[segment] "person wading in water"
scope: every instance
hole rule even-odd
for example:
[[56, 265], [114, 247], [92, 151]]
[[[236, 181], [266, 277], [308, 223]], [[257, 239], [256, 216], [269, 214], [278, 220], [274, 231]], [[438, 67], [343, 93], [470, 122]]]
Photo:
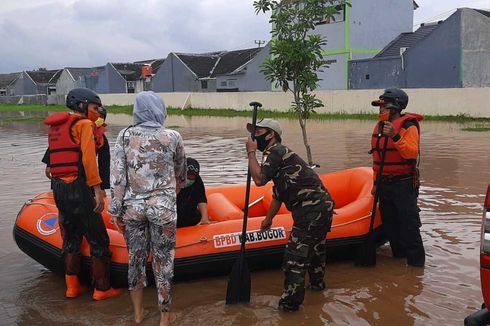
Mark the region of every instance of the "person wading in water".
[[372, 150], [374, 177], [376, 179], [381, 159], [381, 153], [387, 141], [383, 172], [380, 182], [380, 189], [376, 189], [376, 181], [375, 179], [372, 191], [373, 196], [378, 192], [380, 210], [383, 226], [391, 246], [393, 256], [397, 258], [406, 258], [409, 266], [423, 267], [425, 263], [425, 251], [420, 232], [421, 223], [418, 204], [419, 175], [417, 165], [417, 160], [419, 155], [420, 137], [420, 129], [419, 122], [424, 118], [420, 115], [412, 113], [401, 113], [408, 105], [408, 96], [402, 89], [394, 88], [385, 90], [378, 100], [373, 101], [371, 105], [379, 107], [380, 121], [375, 126], [372, 137]]
[[[282, 268], [285, 274], [284, 287], [279, 304], [279, 308], [285, 311], [297, 311], [304, 300], [305, 288], [305, 275], [308, 270], [309, 277], [309, 288], [316, 291], [321, 291], [326, 288], [324, 280], [326, 261], [325, 253], [326, 249], [326, 234], [330, 229], [332, 221], [334, 202], [318, 176], [299, 156], [281, 143], [281, 137], [282, 131], [278, 122], [271, 119], [263, 119], [256, 124], [255, 141], [249, 137], [246, 147], [251, 175], [256, 185], [261, 187], [271, 180], [274, 184], [273, 189], [273, 199], [266, 216], [261, 225], [261, 230], [268, 230], [272, 225], [273, 219], [279, 210], [282, 202], [291, 211], [294, 223], [285, 251]], [[258, 150], [263, 152], [264, 163], [260, 166], [254, 153]], [[247, 128], [251, 133], [252, 125], [248, 124]]]
[[82, 240], [85, 235], [90, 247], [92, 277], [95, 288], [92, 296], [94, 300], [103, 300], [123, 293], [124, 291], [110, 287], [110, 273], [111, 254], [109, 247], [109, 238], [101, 213], [104, 207], [104, 193], [100, 186], [102, 182], [98, 170], [96, 156], [96, 145], [94, 139], [94, 123], [101, 115], [102, 104], [98, 95], [90, 89], [84, 88], [75, 88], [67, 94], [66, 104], [74, 113], [63, 112], [52, 114], [43, 121], [50, 126], [48, 133], [49, 159], [51, 182], [55, 202], [59, 212], [60, 225], [63, 241], [63, 250], [65, 265], [66, 297], [74, 298], [86, 290], [79, 282], [78, 274], [80, 273], [82, 257], [80, 250]]

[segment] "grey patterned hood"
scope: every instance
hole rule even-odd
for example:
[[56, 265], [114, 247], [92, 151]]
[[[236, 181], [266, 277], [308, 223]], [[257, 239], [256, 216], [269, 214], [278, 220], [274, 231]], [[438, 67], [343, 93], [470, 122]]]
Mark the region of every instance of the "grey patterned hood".
[[133, 113], [134, 124], [136, 125], [148, 127], [153, 128], [160, 128], [164, 126], [164, 122], [166, 118], [167, 114], [166, 107], [162, 98], [158, 95], [152, 91], [146, 91], [138, 93], [136, 96]]

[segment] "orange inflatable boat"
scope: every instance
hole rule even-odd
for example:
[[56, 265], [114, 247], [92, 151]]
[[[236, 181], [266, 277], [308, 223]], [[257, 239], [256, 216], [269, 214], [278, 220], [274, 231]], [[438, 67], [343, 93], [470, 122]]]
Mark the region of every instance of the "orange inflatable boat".
[[[242, 226], [245, 191], [245, 184], [232, 186], [208, 187], [207, 192], [209, 214], [212, 224], [186, 227], [177, 229], [175, 265], [175, 278], [179, 279], [229, 273], [239, 251]], [[332, 228], [327, 237], [328, 252], [337, 256], [350, 255], [355, 252], [356, 247], [363, 244], [369, 229], [373, 198], [370, 193], [372, 186], [372, 168], [361, 168], [350, 169], [322, 175], [321, 179], [336, 202]], [[18, 214], [14, 228], [14, 237], [20, 249], [53, 272], [64, 274], [64, 267], [61, 250], [62, 240], [58, 223], [58, 212], [51, 193], [43, 193], [26, 202]], [[251, 269], [256, 269], [280, 265], [285, 245], [292, 227], [292, 217], [283, 205], [275, 218], [271, 229], [260, 233], [260, 224], [272, 200], [272, 183], [262, 187], [251, 186], [246, 245], [246, 258]], [[111, 279], [114, 285], [124, 287], [127, 283], [127, 268], [128, 256], [124, 238], [109, 221], [109, 216], [104, 210], [103, 215], [109, 236], [112, 255]], [[89, 247], [84, 239], [82, 247], [84, 262], [83, 272], [88, 276], [89, 264]], [[374, 230], [378, 242], [382, 241], [381, 224], [379, 213], [375, 217]], [[148, 263], [148, 272], [151, 273], [151, 265]]]

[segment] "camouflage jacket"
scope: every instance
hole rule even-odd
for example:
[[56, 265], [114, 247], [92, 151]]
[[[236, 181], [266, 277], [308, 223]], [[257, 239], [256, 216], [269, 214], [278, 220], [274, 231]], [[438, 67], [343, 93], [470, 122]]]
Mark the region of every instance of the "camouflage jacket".
[[303, 211], [303, 208], [315, 206], [322, 207], [326, 203], [330, 206], [329, 209], [333, 209], [333, 200], [321, 181], [318, 175], [307, 165], [305, 161], [294, 152], [280, 143], [276, 143], [269, 148], [264, 152], [264, 163], [262, 164], [260, 176], [262, 184], [272, 180], [274, 184], [273, 191], [273, 198], [286, 204], [287, 209], [293, 212]]
[[121, 217], [124, 203], [141, 200], [156, 196], [162, 201], [165, 208], [176, 211], [176, 183], [184, 188], [186, 177], [186, 160], [183, 141], [180, 134], [176, 131], [164, 128], [152, 128], [137, 126], [123, 129], [119, 134], [115, 145], [111, 165], [111, 197], [109, 213], [114, 216]]

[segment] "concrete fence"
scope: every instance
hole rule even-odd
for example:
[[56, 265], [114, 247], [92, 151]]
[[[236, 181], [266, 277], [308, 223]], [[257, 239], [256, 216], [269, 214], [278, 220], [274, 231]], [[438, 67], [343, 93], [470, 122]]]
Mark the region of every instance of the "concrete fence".
[[[415, 112], [432, 115], [458, 115], [463, 114], [476, 117], [485, 117], [490, 118], [490, 88], [452, 88], [448, 89], [406, 89], [410, 99], [407, 111]], [[250, 110], [249, 101], [259, 101], [264, 105], [264, 109], [283, 112], [289, 110], [293, 97], [291, 93], [275, 92], [236, 92], [234, 93], [159, 93], [168, 106], [185, 109], [191, 107], [196, 108], [221, 109]], [[377, 112], [371, 105], [371, 101], [377, 98], [384, 90], [342, 90], [340, 91], [316, 91], [317, 97], [323, 101], [324, 105], [318, 112], [325, 113], [356, 113]], [[101, 94], [104, 105], [133, 105], [135, 94]]]
[[[406, 89], [410, 99], [407, 111], [431, 115], [458, 115], [462, 114], [475, 117], [483, 117], [490, 118], [490, 87], [485, 88], [459, 88], [437, 89]], [[168, 106], [182, 109], [191, 108], [251, 110], [249, 103], [257, 100], [264, 105], [264, 109], [284, 112], [289, 110], [293, 97], [291, 93], [275, 92], [241, 92], [219, 93], [215, 92], [203, 93], [185, 92], [179, 93], [159, 93]], [[328, 91], [316, 91], [317, 97], [323, 101], [324, 107], [317, 111], [321, 113], [346, 113], [351, 114], [356, 113], [377, 112], [370, 104], [372, 100], [376, 99], [384, 90], [350, 90]], [[15, 96], [11, 97], [4, 96], [0, 97], [0, 103], [31, 104], [64, 104], [65, 99], [64, 95]], [[104, 105], [133, 105], [135, 94], [100, 94]]]

